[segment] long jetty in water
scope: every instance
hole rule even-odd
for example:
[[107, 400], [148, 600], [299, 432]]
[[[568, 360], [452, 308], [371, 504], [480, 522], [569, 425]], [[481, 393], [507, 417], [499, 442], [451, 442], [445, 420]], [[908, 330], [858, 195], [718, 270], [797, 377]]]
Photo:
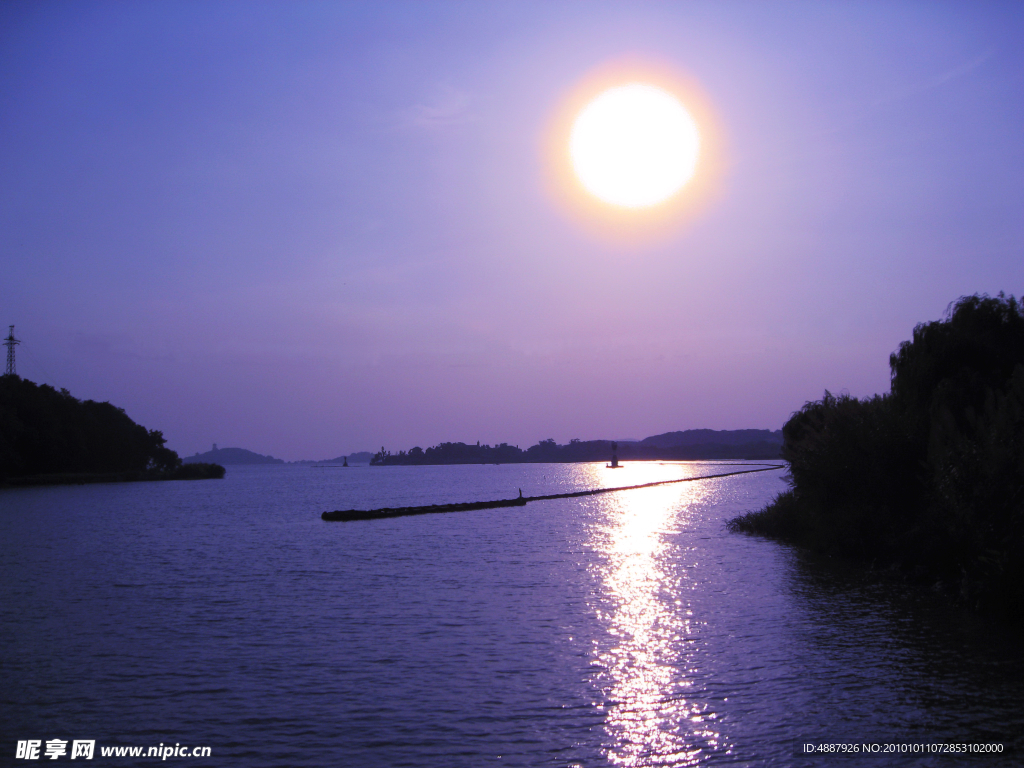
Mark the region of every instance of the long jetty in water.
[[324, 521], [348, 521], [367, 520], [436, 513], [466, 511], [495, 508], [525, 506], [528, 502], [578, 497], [653, 487], [684, 482], [690, 482], [779, 469], [784, 469], [785, 465], [778, 464], [756, 468], [709, 475], [653, 482], [628, 486], [595, 488], [579, 491], [526, 497], [520, 496], [516, 498], [473, 502], [385, 508], [369, 510], [346, 510], [324, 511], [321, 516]]

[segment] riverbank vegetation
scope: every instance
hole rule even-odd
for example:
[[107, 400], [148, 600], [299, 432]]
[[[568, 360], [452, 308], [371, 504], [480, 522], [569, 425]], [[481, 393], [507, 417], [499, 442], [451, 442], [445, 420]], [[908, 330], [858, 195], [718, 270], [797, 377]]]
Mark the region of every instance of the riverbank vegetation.
[[224, 476], [224, 467], [212, 464], [195, 464], [184, 466], [176, 453], [166, 447], [161, 431], [147, 429], [131, 420], [122, 409], [108, 403], [76, 399], [65, 389], [59, 390], [11, 375], [0, 376], [0, 485], [56, 484], [145, 480], [218, 478]]
[[782, 455], [790, 464], [790, 488], [764, 509], [730, 521], [731, 530], [764, 535], [803, 545], [818, 551], [872, 562], [951, 589], [972, 607], [993, 609], [1011, 616], [1024, 615], [1024, 304], [1001, 294], [997, 298], [974, 296], [962, 298], [952, 306], [944, 320], [921, 324], [890, 358], [891, 392], [862, 400], [826, 392], [822, 400], [805, 404], [784, 426]]

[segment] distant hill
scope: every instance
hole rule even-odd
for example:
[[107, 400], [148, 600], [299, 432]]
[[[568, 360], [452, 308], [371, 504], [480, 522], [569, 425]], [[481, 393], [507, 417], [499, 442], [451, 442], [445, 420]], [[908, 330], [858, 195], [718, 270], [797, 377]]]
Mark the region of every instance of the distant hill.
[[182, 460], [184, 464], [199, 463], [214, 463], [223, 465], [286, 464], [283, 460], [270, 456], [266, 456], [241, 448], [221, 448], [187, 457]]
[[692, 429], [683, 431], [670, 432], [645, 438], [638, 445], [660, 448], [668, 448], [719, 445], [739, 446], [760, 443], [773, 443], [781, 446], [783, 442], [782, 430], [773, 431], [762, 429], [722, 430]]

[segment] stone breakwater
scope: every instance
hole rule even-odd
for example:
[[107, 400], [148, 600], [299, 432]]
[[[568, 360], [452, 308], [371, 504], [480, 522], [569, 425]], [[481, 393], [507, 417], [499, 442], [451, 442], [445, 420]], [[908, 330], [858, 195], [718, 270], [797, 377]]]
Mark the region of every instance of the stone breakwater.
[[424, 514], [466, 511], [495, 508], [524, 506], [531, 501], [536, 501], [579, 497], [665, 485], [684, 482], [689, 482], [786, 468], [782, 464], [762, 467], [688, 478], [654, 482], [629, 486], [595, 488], [572, 492], [544, 495], [487, 501], [371, 509], [372, 510], [339, 510], [322, 512], [321, 518], [326, 521], [349, 521], [379, 519]]

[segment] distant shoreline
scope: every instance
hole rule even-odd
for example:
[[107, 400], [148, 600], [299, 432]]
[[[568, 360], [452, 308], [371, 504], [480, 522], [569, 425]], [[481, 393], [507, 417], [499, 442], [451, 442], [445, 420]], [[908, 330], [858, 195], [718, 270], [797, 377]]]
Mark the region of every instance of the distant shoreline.
[[368, 464], [372, 458], [372, 454], [368, 452], [356, 452], [327, 459], [315, 460], [286, 461], [269, 455], [263, 455], [246, 449], [235, 447], [218, 448], [215, 443], [213, 449], [204, 453], [199, 453], [183, 458], [183, 464], [212, 463], [227, 466], [254, 465], [340, 465], [347, 461], [350, 464]]
[[183, 463], [210, 462], [226, 466], [243, 465], [305, 465], [309, 466], [358, 465], [451, 465], [533, 463], [577, 463], [610, 460], [615, 453], [621, 461], [662, 460], [778, 460], [783, 442], [780, 430], [754, 429], [725, 430], [691, 429], [659, 434], [639, 440], [572, 440], [562, 446], [549, 438], [525, 449], [504, 443], [494, 445], [445, 442], [425, 449], [418, 447], [393, 453], [382, 447], [377, 453], [356, 452], [320, 460], [287, 461], [239, 447], [218, 448], [214, 443], [212, 450], [183, 458]]
[[102, 483], [146, 482], [153, 481], [217, 479], [224, 478], [226, 471], [224, 467], [216, 464], [190, 464], [168, 472], [129, 471], [97, 473], [59, 473], [7, 478], [0, 480], [0, 488], [66, 485], [78, 485]]
[[566, 445], [559, 445], [550, 439], [524, 450], [505, 444], [496, 446], [455, 443], [445, 443], [426, 449], [415, 448], [394, 454], [383, 449], [375, 455], [369, 463], [374, 466], [403, 465], [515, 464], [546, 463], [578, 463], [609, 460], [616, 456], [621, 461], [679, 460], [688, 461], [713, 460], [776, 460], [780, 458], [781, 438], [776, 442], [767, 440], [737, 443], [711, 442], [667, 446], [647, 443], [618, 443], [604, 440], [588, 441], [573, 441]]

